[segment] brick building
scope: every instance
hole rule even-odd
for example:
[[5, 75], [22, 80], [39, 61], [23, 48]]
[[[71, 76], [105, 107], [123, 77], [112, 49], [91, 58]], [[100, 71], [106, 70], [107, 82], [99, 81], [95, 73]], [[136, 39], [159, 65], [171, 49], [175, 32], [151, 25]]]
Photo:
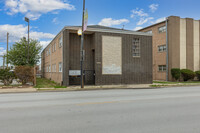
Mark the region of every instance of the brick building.
[[168, 20], [147, 27], [140, 30], [138, 31], [143, 32], [152, 33], [153, 35], [153, 43], [152, 41], [153, 47], [153, 79], [156, 80], [172, 80], [171, 73], [172, 72], [170, 72], [172, 68], [189, 69], [195, 71], [200, 70], [200, 42], [199, 40], [200, 36], [199, 32], [200, 32], [199, 20], [195, 20], [191, 18], [182, 18], [175, 16], [171, 16], [166, 19]]
[[[84, 42], [84, 48], [85, 52], [84, 61], [84, 78], [85, 84], [101, 85], [116, 84], [129, 84], [152, 83], [152, 35], [145, 33], [119, 29], [95, 25], [96, 26], [89, 26], [85, 33]], [[77, 31], [82, 27], [74, 26], [72, 27], [64, 27], [63, 29], [51, 42], [42, 52], [42, 59], [41, 68], [43, 77], [47, 78], [67, 86], [70, 85], [80, 85], [80, 38], [77, 34]]]

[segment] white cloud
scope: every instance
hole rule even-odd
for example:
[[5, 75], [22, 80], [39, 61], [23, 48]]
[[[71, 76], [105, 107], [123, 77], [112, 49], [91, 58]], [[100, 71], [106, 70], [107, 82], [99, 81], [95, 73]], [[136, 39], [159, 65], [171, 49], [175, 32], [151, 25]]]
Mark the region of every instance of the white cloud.
[[151, 4], [150, 6], [149, 4], [150, 11], [154, 13], [158, 8], [160, 6], [157, 4]]
[[0, 47], [0, 56], [1, 56], [5, 54], [6, 54], [6, 50], [2, 47]]
[[123, 23], [129, 23], [129, 20], [127, 19], [123, 19], [115, 20], [111, 18], [106, 18], [102, 19], [98, 24], [100, 25], [107, 26], [119, 25]]
[[55, 37], [56, 36], [50, 33], [36, 32], [30, 32], [30, 37], [34, 39], [51, 39]]
[[132, 30], [137, 31], [143, 28], [144, 27], [136, 27]]
[[43, 47], [44, 48], [52, 41], [40, 41], [40, 43]]
[[143, 17], [147, 17], [148, 15], [149, 14], [145, 13], [143, 9], [141, 9], [137, 8], [131, 11], [132, 15], [131, 13], [131, 18], [134, 18], [136, 16]]
[[149, 21], [155, 19], [153, 17], [150, 17], [146, 18], [140, 18], [139, 23], [138, 21], [137, 25], [142, 25], [148, 22]]
[[[0, 25], [0, 42], [6, 42], [6, 35], [8, 31], [9, 33], [9, 40], [10, 42], [14, 42], [19, 41], [19, 39], [23, 37], [27, 37], [27, 26], [21, 25], [11, 25], [7, 24], [5, 25]], [[49, 33], [39, 32], [31, 31], [30, 34], [30, 38], [35, 39], [39, 39], [37, 40], [44, 39], [52, 39], [56, 36], [54, 35]]]
[[31, 19], [34, 20], [38, 19], [41, 15], [49, 12], [53, 13], [59, 10], [75, 10], [75, 9], [74, 5], [69, 4], [69, 2], [66, 2], [62, 0], [5, 0], [5, 5], [8, 11], [7, 13], [10, 15], [14, 15], [15, 14], [20, 13], [24, 14]]
[[52, 23], [56, 24], [60, 24], [59, 23], [57, 16], [56, 18], [53, 18]]
[[166, 17], [161, 17], [163, 18], [160, 18], [156, 20], [153, 22], [152, 21], [153, 24], [158, 23], [159, 23], [166, 20]]

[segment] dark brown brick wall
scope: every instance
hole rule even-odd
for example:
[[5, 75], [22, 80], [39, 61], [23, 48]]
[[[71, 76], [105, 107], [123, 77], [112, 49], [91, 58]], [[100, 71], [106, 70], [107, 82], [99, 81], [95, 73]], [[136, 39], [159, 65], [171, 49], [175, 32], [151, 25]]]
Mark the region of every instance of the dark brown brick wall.
[[[147, 36], [127, 35], [123, 34], [103, 33], [96, 33], [95, 36], [96, 43], [95, 44], [95, 53], [96, 67], [95, 66], [96, 73], [95, 85], [116, 84], [139, 84], [152, 83], [152, 38], [151, 36]], [[102, 75], [102, 35], [113, 36], [117, 36], [122, 37], [122, 75]], [[140, 38], [141, 44], [140, 51], [141, 49], [141, 56], [140, 58], [136, 58], [132, 57], [132, 42], [134, 38]]]

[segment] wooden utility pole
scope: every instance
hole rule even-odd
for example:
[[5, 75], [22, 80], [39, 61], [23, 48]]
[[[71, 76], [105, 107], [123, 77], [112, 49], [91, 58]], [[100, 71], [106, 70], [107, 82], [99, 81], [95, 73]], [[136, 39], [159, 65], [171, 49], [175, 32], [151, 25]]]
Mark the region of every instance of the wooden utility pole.
[[6, 58], [7, 64], [7, 70], [8, 68], [8, 49], [9, 37], [9, 33], [7, 31], [7, 60]]

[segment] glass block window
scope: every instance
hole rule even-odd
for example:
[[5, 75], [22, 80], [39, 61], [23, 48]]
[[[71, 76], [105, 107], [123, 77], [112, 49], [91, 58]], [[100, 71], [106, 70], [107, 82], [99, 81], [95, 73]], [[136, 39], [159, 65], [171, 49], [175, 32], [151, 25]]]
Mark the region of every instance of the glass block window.
[[162, 72], [165, 71], [166, 71], [166, 65], [159, 65], [158, 67], [158, 71]]
[[139, 38], [135, 38], [134, 40], [133, 38], [132, 51], [132, 56], [135, 57], [140, 57], [140, 39]]
[[159, 52], [163, 52], [166, 51], [166, 45], [161, 45], [163, 46], [158, 46], [158, 50]]
[[166, 32], [166, 26], [163, 26], [158, 28], [158, 32], [161, 33]]

